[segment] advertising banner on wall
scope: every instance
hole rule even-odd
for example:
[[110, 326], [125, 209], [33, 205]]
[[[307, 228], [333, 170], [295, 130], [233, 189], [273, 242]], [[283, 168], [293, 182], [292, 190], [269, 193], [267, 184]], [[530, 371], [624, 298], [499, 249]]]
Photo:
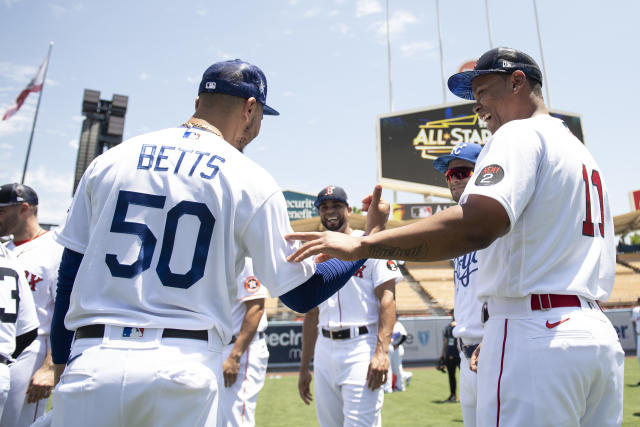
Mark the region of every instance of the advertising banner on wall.
[[398, 204], [396, 203], [392, 204], [392, 218], [399, 221], [404, 220], [409, 220], [423, 218], [433, 215], [443, 210], [456, 205], [454, 202], [446, 203], [432, 203], [410, 204]]
[[287, 206], [287, 210], [290, 221], [309, 218], [318, 216], [317, 210], [314, 205], [316, 198], [316, 196], [308, 194], [285, 190], [283, 193]]
[[[471, 142], [485, 145], [492, 133], [473, 111], [474, 102], [466, 102], [379, 115], [377, 121], [378, 151], [378, 180], [385, 188], [450, 197], [444, 176], [433, 168], [433, 161], [441, 155], [448, 154], [455, 145], [462, 142]], [[563, 120], [571, 131], [584, 142], [580, 115], [551, 110], [552, 115]]]
[[639, 210], [640, 210], [640, 190], [636, 190], [629, 193], [630, 203], [631, 209], [632, 211]]

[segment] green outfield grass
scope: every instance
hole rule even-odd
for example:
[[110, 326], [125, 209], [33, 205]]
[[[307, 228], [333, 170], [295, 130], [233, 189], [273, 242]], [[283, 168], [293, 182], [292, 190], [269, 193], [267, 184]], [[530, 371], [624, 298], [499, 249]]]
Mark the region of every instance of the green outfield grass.
[[[386, 394], [382, 413], [383, 424], [389, 426], [462, 426], [462, 417], [459, 403], [442, 403], [449, 396], [447, 375], [432, 368], [407, 368], [414, 373], [411, 385], [405, 393], [398, 392]], [[305, 406], [297, 393], [297, 375], [288, 373], [268, 373], [265, 385], [259, 396], [256, 414], [256, 425], [260, 427], [277, 426], [317, 426], [314, 406]], [[640, 378], [640, 369], [636, 356], [625, 359], [624, 413], [623, 426], [640, 426], [640, 387], [636, 386]]]

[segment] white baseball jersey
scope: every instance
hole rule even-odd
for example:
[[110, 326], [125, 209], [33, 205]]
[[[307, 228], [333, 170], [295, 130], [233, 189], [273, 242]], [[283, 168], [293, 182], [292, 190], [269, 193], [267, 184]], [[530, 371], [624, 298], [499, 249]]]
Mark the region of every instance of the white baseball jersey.
[[398, 345], [402, 337], [402, 336], [406, 336], [407, 334], [406, 328], [403, 326], [401, 322], [397, 321], [396, 321], [393, 328], [391, 340], [390, 345]]
[[130, 139], [109, 150], [94, 160], [83, 175], [65, 223], [57, 237], [58, 242], [69, 249], [85, 254], [75, 281], [65, 325], [72, 330], [87, 324], [94, 324], [199, 330], [215, 328], [226, 343], [232, 338], [231, 302], [236, 293], [236, 281], [247, 256], [252, 256], [255, 274], [270, 287], [272, 295], [279, 296], [306, 281], [316, 271], [313, 262], [291, 263], [285, 259], [298, 245], [282, 238], [291, 229], [282, 192], [268, 173], [224, 140], [209, 132], [180, 128], [171, 128]]
[[[232, 308], [232, 316], [233, 334], [237, 336], [240, 332], [243, 320], [247, 310], [245, 303], [247, 301], [258, 299], [264, 299], [268, 298], [268, 290], [253, 274], [253, 264], [251, 258], [246, 258], [244, 268], [238, 277], [237, 282], [237, 293], [236, 300]], [[261, 332], [265, 331], [268, 325], [266, 311], [265, 309], [261, 318], [256, 332]]]
[[483, 252], [478, 273], [479, 296], [523, 297], [529, 294], [551, 293], [579, 295], [589, 299], [607, 301], [612, 288], [615, 272], [615, 244], [613, 224], [606, 187], [600, 169], [587, 149], [568, 129], [562, 121], [547, 115], [539, 115], [528, 119], [511, 121], [500, 127], [480, 153], [473, 176], [459, 202], [464, 205], [469, 195], [476, 194], [492, 198], [503, 206], [510, 219], [510, 228], [507, 234], [497, 240]]
[[64, 248], [54, 240], [52, 232], [47, 232], [35, 238], [16, 246], [13, 240], [6, 245], [20, 261], [25, 269], [25, 276], [32, 292], [36, 307], [40, 324], [37, 335], [49, 335], [53, 313], [57, 287], [58, 270]]
[[[633, 308], [631, 314], [631, 318], [635, 323], [635, 333], [640, 335], [640, 306], [638, 306]], [[640, 357], [640, 353], [638, 356]]]
[[[368, 259], [365, 263], [353, 276], [346, 285], [318, 306], [319, 310], [319, 327], [327, 329], [337, 329], [352, 326], [372, 325], [378, 323], [380, 302], [375, 293], [375, 288], [390, 280], [397, 282], [401, 280], [402, 276], [395, 261], [387, 260]], [[364, 233], [356, 229], [351, 235], [360, 236]]]
[[8, 358], [15, 350], [15, 338], [38, 327], [38, 319], [33, 298], [23, 273], [24, 268], [19, 262], [4, 246], [0, 244], [0, 354]]
[[456, 325], [453, 331], [454, 336], [463, 340], [464, 345], [470, 345], [477, 344], [481, 341], [483, 333], [483, 326], [481, 320], [481, 312], [482, 304], [477, 295], [479, 286], [477, 282], [479, 276], [478, 272], [480, 264], [478, 258], [483, 255], [483, 251], [474, 251], [467, 254], [454, 258], [454, 314], [456, 321]]

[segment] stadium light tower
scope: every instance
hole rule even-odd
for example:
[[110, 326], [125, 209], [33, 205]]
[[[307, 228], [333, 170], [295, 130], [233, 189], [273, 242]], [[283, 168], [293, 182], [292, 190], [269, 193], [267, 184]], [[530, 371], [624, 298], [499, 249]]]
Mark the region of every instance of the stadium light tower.
[[82, 104], [82, 113], [85, 117], [82, 127], [76, 164], [73, 192], [74, 194], [84, 172], [90, 163], [99, 155], [122, 142], [125, 118], [128, 102], [128, 96], [114, 94], [111, 101], [100, 99], [100, 91], [85, 89]]

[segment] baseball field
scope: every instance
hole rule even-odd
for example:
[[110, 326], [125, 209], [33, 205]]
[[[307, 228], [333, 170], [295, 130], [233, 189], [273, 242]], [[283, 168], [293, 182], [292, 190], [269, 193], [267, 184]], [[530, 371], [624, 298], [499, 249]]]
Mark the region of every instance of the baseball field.
[[[459, 403], [444, 403], [449, 394], [447, 376], [433, 368], [410, 368], [406, 369], [413, 372], [413, 378], [406, 392], [397, 392], [386, 394], [382, 413], [383, 425], [392, 426], [462, 426], [462, 417]], [[318, 426], [313, 405], [306, 407], [297, 394], [297, 374], [269, 372], [264, 387], [259, 396], [256, 414], [256, 425], [261, 427], [278, 426]], [[624, 410], [623, 426], [640, 426], [640, 386], [635, 385], [640, 381], [640, 367], [635, 356], [625, 359]]]

